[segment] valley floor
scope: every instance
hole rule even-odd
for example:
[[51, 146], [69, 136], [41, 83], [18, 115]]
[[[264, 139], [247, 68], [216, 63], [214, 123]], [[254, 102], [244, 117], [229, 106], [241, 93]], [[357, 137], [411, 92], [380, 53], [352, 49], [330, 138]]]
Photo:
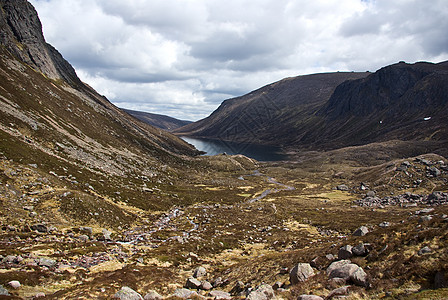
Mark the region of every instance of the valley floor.
[[[81, 192], [53, 173], [44, 173], [32, 165], [26, 165], [4, 158], [0, 160], [1, 174], [0, 199], [0, 292], [14, 298], [29, 299], [40, 296], [50, 299], [109, 299], [126, 286], [144, 296], [154, 291], [166, 298], [237, 298], [264, 299], [256, 291], [260, 286], [279, 299], [296, 299], [301, 295], [317, 295], [323, 298], [345, 296], [349, 299], [440, 299], [448, 297], [448, 201], [447, 197], [448, 163], [442, 156], [427, 155], [368, 166], [337, 162], [316, 157], [307, 161], [261, 164], [229, 170], [222, 169], [213, 173], [191, 173], [189, 181], [181, 188], [177, 184], [162, 186], [160, 190], [148, 189], [148, 193], [164, 193], [179, 202], [166, 211], [146, 211], [119, 200], [108, 198], [92, 187], [87, 187]], [[343, 281], [327, 268], [337, 259], [348, 259], [359, 275], [350, 274]], [[182, 200], [189, 190], [204, 197], [186, 202]], [[81, 206], [84, 218], [72, 219]], [[312, 274], [299, 269], [309, 263]], [[119, 225], [112, 223], [109, 218], [121, 219]], [[197, 269], [206, 273], [194, 274]]]

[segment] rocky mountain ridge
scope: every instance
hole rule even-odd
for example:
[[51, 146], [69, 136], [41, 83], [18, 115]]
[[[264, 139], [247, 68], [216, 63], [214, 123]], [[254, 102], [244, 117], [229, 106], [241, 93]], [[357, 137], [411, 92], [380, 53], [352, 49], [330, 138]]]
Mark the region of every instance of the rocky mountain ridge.
[[448, 137], [446, 116], [448, 109], [447, 89], [448, 85], [447, 62], [435, 64], [423, 62], [412, 64], [402, 62], [381, 69], [374, 73], [333, 73], [302, 76], [277, 82], [243, 96], [224, 101], [220, 107], [207, 118], [174, 131], [179, 134], [216, 139], [251, 143], [281, 145], [290, 150], [299, 148], [312, 150], [333, 149], [396, 140], [409, 141], [409, 148], [417, 141], [426, 141], [432, 150], [445, 155]]

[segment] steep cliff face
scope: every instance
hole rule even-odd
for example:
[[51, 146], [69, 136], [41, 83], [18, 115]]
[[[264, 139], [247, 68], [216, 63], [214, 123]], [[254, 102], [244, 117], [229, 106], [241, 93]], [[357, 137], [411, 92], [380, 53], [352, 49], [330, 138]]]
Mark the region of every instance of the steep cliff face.
[[424, 110], [447, 105], [447, 99], [443, 96], [447, 85], [443, 84], [446, 79], [448, 69], [443, 64], [417, 63], [412, 65], [401, 62], [397, 64], [385, 67], [368, 77], [360, 80], [343, 83], [337, 88], [325, 107], [318, 113], [333, 119], [349, 114], [356, 116], [365, 116], [385, 110], [391, 114], [398, 114], [419, 112], [424, 113]]
[[0, 44], [4, 46], [8, 51], [18, 58], [32, 67], [40, 71], [51, 79], [62, 79], [75, 86], [81, 85], [81, 82], [77, 76], [73, 68], [54, 47], [46, 43], [42, 31], [42, 26], [37, 13], [33, 6], [27, 0], [16, 0], [12, 1], [6, 0], [0, 0]]

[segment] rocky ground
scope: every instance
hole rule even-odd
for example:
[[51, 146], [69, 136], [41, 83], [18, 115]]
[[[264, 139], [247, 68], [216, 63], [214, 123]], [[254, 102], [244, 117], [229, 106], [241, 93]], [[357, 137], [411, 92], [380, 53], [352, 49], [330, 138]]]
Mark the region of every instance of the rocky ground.
[[429, 155], [367, 167], [336, 164], [329, 162], [320, 164], [276, 163], [222, 171], [210, 176], [192, 176], [190, 183], [198, 195], [208, 195], [191, 202], [182, 201], [184, 190], [179, 189], [175, 197], [176, 184], [147, 188], [146, 193], [171, 195], [175, 204], [167, 211], [144, 211], [126, 203], [122, 198], [112, 199], [103, 196], [92, 186], [80, 184], [74, 175], [61, 177], [54, 172], [42, 172], [34, 164], [24, 165], [4, 158], [0, 161], [1, 169], [0, 202], [0, 293], [3, 297], [27, 299], [39, 298], [50, 299], [176, 299], [180, 298], [213, 299], [334, 299], [344, 297], [351, 299], [441, 299], [448, 296], [447, 284], [448, 252], [447, 161], [441, 156]]

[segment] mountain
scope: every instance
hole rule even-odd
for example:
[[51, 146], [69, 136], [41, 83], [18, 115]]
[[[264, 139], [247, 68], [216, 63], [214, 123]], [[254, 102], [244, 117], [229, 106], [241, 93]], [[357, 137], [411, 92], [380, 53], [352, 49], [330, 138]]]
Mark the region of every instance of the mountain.
[[230, 141], [278, 145], [287, 145], [292, 143], [301, 136], [300, 128], [314, 121], [314, 115], [329, 98], [337, 86], [346, 80], [353, 80], [366, 77], [370, 73], [338, 72], [300, 76], [284, 79], [256, 90], [246, 95], [226, 100], [208, 117], [173, 131], [179, 135], [214, 138]]
[[312, 149], [332, 149], [395, 140], [434, 142], [439, 149], [448, 139], [448, 121], [446, 117], [448, 110], [448, 73], [447, 62], [436, 64], [423, 62], [412, 64], [401, 62], [383, 68], [374, 73], [333, 73], [302, 76], [282, 80], [240, 97], [224, 101], [219, 108], [207, 118], [175, 130], [176, 134], [252, 143], [282, 145], [290, 149], [297, 147]]
[[[139, 178], [158, 177], [160, 182], [166, 181], [171, 168], [179, 164], [185, 166], [186, 161], [199, 153], [193, 147], [177, 137], [165, 131], [153, 127], [138, 120], [119, 109], [78, 78], [73, 68], [54, 48], [45, 42], [40, 21], [33, 6], [25, 0], [11, 1], [0, 0], [0, 9], [0, 157], [12, 160], [21, 164], [37, 166], [39, 170], [67, 178], [72, 176], [77, 178], [73, 189], [84, 191], [85, 185], [90, 186], [103, 197], [128, 197], [135, 200], [133, 205], [149, 208], [173, 206], [173, 199], [169, 197], [164, 200], [150, 201], [153, 196], [149, 196], [132, 184], [123, 182], [123, 178], [149, 185]], [[121, 196], [116, 195], [119, 190]]]
[[166, 130], [171, 131], [191, 123], [190, 121], [181, 120], [164, 115], [157, 114], [137, 111], [125, 109], [121, 109], [124, 111], [142, 121], [152, 126]]

